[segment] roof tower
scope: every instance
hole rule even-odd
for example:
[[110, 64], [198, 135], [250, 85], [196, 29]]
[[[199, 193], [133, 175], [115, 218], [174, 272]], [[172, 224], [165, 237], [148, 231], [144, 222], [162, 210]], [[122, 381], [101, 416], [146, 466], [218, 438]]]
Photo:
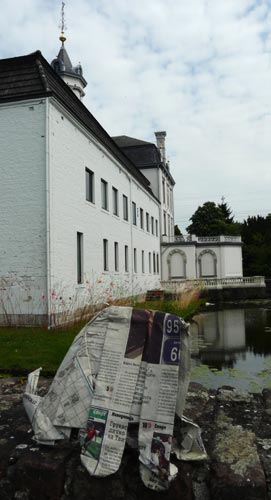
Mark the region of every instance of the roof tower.
[[86, 87], [87, 83], [83, 76], [83, 71], [80, 62], [77, 66], [73, 67], [70, 59], [67, 52], [64, 44], [66, 40], [65, 32], [67, 28], [66, 28], [64, 7], [66, 3], [62, 2], [61, 13], [61, 25], [60, 23], [61, 33], [59, 39], [61, 42], [61, 47], [57, 56], [51, 63], [51, 65], [55, 71], [69, 86], [77, 96], [81, 99], [85, 96], [84, 88]]

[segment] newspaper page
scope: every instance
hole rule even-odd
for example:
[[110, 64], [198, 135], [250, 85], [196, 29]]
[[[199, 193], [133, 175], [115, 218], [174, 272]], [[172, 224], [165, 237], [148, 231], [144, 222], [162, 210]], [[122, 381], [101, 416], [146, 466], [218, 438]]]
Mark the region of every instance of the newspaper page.
[[[90, 473], [99, 476], [105, 476], [116, 472], [119, 468], [125, 446], [128, 424], [132, 420], [131, 411], [137, 384], [143, 352], [147, 336], [150, 313], [149, 311], [126, 308], [120, 312], [117, 308], [108, 328], [101, 359], [99, 371], [96, 381], [95, 391], [89, 413], [87, 432], [81, 454], [81, 461]], [[139, 419], [139, 409], [137, 416]]]
[[178, 390], [180, 349], [180, 336], [186, 334], [187, 326], [178, 317], [156, 311], [154, 315], [148, 349], [145, 354], [145, 359], [147, 363], [144, 389], [139, 428], [140, 473], [145, 485], [159, 491], [168, 488], [170, 481], [177, 475], [177, 468], [170, 464], [170, 457], [172, 442], [176, 402]]
[[42, 398], [36, 395], [36, 390], [40, 369], [33, 372], [28, 376], [28, 381], [24, 395], [23, 401], [25, 409], [33, 428], [37, 442], [44, 444], [53, 445], [54, 441], [68, 437], [72, 428], [85, 428], [92, 399], [96, 376], [99, 370], [100, 360], [108, 324], [108, 313], [106, 309], [97, 315], [80, 331], [63, 360], [58, 370], [46, 396]]

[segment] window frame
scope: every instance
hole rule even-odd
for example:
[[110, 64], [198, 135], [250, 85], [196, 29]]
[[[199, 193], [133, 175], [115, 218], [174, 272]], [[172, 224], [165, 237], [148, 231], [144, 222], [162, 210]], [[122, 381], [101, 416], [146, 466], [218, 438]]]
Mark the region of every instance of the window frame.
[[128, 273], [129, 271], [129, 250], [128, 245], [124, 245], [124, 264], [125, 272]]
[[150, 217], [148, 212], [146, 212], [146, 231], [149, 232], [150, 232], [150, 222], [149, 217]]
[[137, 273], [137, 250], [138, 249], [134, 248], [133, 253], [133, 269], [134, 273]]
[[137, 209], [136, 204], [133, 200], [132, 203], [132, 221], [133, 225], [137, 226]]
[[142, 270], [142, 274], [146, 273], [145, 272], [145, 253], [143, 249], [141, 252], [141, 260]]
[[119, 244], [118, 242], [114, 242], [114, 260], [115, 272], [119, 272]]
[[85, 189], [86, 201], [87, 201], [94, 204], [95, 202], [95, 191], [94, 186], [95, 188], [94, 179], [94, 172], [92, 171], [87, 167], [85, 167]]
[[103, 241], [103, 270], [106, 271], [104, 272], [109, 271], [108, 251], [108, 239], [104, 238]]
[[151, 216], [151, 234], [154, 235], [154, 218], [155, 217]]
[[108, 194], [108, 182], [101, 178], [101, 208], [104, 210], [109, 211]]
[[140, 208], [140, 227], [143, 231], [144, 229], [144, 212], [143, 208]]
[[84, 271], [83, 266], [83, 233], [81, 232], [77, 232], [77, 284], [82, 284], [83, 282], [83, 275]]
[[127, 221], [129, 220], [128, 203], [128, 198], [127, 196], [123, 194], [123, 218], [126, 222]]
[[119, 197], [118, 193], [119, 193], [118, 189], [113, 186], [112, 187], [112, 211], [113, 215], [118, 216], [119, 216]]
[[159, 220], [155, 219], [155, 233], [157, 237], [159, 236], [158, 227], [158, 221]]

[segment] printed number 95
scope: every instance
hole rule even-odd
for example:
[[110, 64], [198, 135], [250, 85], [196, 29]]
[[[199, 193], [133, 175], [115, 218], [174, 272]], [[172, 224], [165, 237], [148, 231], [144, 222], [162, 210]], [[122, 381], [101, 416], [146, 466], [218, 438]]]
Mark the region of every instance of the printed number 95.
[[179, 319], [175, 317], [168, 317], [166, 321], [166, 334], [169, 335], [176, 335], [176, 336], [180, 334], [181, 324]]

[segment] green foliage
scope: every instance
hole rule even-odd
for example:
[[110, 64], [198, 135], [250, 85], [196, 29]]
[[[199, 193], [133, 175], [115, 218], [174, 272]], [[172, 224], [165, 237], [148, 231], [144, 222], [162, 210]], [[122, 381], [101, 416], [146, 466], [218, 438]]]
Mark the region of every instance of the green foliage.
[[228, 205], [227, 203], [223, 202], [220, 204], [218, 204], [218, 207], [221, 211], [223, 215], [224, 219], [226, 223], [231, 224], [234, 222], [234, 216], [232, 215], [232, 211]]
[[178, 225], [176, 225], [178, 224], [174, 225], [174, 235], [178, 236], [182, 236], [181, 230], [180, 229]]
[[197, 209], [190, 219], [192, 222], [186, 229], [189, 234], [194, 234], [197, 236], [207, 236], [230, 235], [240, 235], [240, 225], [232, 220], [235, 218], [231, 215], [231, 210], [225, 202], [217, 206], [214, 202], [207, 201]]
[[245, 276], [263, 275], [264, 276], [271, 277], [271, 213], [267, 217], [257, 216], [248, 217], [243, 223], [241, 227], [241, 233], [243, 244], [243, 271]]
[[188, 303], [184, 306], [180, 306], [180, 302], [177, 300], [168, 300], [154, 301], [140, 302], [135, 304], [134, 307], [145, 309], [157, 310], [160, 311], [176, 315], [186, 320], [196, 313], [202, 303], [203, 304], [206, 300], [204, 299], [198, 299]]

